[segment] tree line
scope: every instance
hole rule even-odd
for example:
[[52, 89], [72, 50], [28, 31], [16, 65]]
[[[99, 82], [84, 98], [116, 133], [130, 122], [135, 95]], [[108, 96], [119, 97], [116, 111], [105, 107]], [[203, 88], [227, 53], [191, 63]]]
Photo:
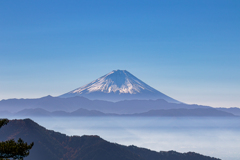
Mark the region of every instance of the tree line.
[[[27, 142], [25, 142], [20, 138], [16, 141], [13, 139], [12, 139], [5, 141], [0, 142], [0, 160], [9, 160], [9, 158], [17, 159], [19, 160], [23, 160], [24, 157], [28, 156], [30, 152], [29, 152], [32, 148], [34, 144], [34, 142], [27, 144]], [[0, 129], [3, 126], [8, 124], [9, 122], [9, 120], [7, 119], [0, 119]]]

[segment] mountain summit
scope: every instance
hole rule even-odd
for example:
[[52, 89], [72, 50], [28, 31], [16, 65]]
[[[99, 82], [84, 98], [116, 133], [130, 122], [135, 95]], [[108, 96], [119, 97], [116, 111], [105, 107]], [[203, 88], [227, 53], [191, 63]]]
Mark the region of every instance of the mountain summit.
[[166, 95], [151, 87], [127, 71], [125, 70], [113, 70], [113, 71], [81, 87], [60, 96], [58, 97], [65, 98], [77, 96], [82, 96], [91, 99], [95, 99], [111, 101], [129, 100], [134, 99], [163, 99], [167, 101], [167, 102], [176, 103], [180, 103], [180, 102]]

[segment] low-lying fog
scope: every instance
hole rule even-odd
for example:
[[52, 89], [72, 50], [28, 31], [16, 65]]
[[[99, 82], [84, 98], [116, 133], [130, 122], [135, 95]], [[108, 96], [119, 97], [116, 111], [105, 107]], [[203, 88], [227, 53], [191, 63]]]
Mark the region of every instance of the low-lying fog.
[[240, 118], [198, 118], [194, 117], [190, 118], [183, 117], [179, 118], [170, 117], [166, 118], [152, 117], [92, 117], [66, 118], [41, 118], [32, 118], [34, 121], [48, 129], [71, 135], [98, 135], [107, 141], [114, 142], [125, 145], [134, 145], [141, 147], [148, 148], [157, 151], [163, 151], [174, 150], [180, 152], [186, 152], [191, 151], [225, 160], [239, 160], [240, 156]]

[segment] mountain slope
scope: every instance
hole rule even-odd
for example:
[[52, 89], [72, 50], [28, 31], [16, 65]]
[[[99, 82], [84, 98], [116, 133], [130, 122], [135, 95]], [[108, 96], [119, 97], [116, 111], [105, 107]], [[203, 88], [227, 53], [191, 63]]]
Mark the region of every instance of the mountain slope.
[[118, 116], [116, 117], [122, 116], [127, 117], [125, 116], [137, 117], [135, 116], [142, 117], [236, 117], [234, 114], [222, 111], [212, 108], [204, 108], [186, 109], [182, 108], [176, 109], [172, 109], [164, 110], [166, 109], [156, 110], [151, 110], [147, 112], [138, 113], [132, 114], [112, 114], [100, 112], [95, 110], [91, 110], [83, 109], [81, 108], [77, 110], [72, 112], [58, 111], [50, 112], [43, 109], [37, 108], [35, 109], [25, 109], [14, 114], [6, 114], [3, 116], [8, 117], [15, 117], [13, 118], [19, 117], [23, 118], [36, 117], [79, 117], [84, 116], [82, 117], [91, 116], [91, 117], [95, 116], [99, 117], [100, 116]]
[[91, 110], [95, 110], [100, 111], [106, 113], [129, 114], [137, 113], [146, 112], [150, 110], [167, 109], [186, 108], [190, 109], [197, 108], [211, 108], [207, 106], [195, 105], [189, 105], [182, 103], [169, 103], [166, 101], [161, 99], [155, 100], [128, 100], [116, 102], [112, 102], [100, 100], [90, 100], [86, 98], [77, 96], [77, 97], [62, 98], [56, 97], [46, 96], [48, 97], [44, 97], [37, 99], [12, 99], [4, 100], [0, 101], [0, 111], [3, 110], [13, 112], [17, 112], [26, 109], [40, 108], [44, 109], [48, 111], [58, 111], [60, 110], [70, 112], [74, 111], [80, 108]]
[[40, 126], [36, 123], [29, 119], [23, 120], [11, 120], [8, 125], [1, 128], [0, 133], [0, 140], [3, 141], [13, 138], [17, 139], [21, 137], [25, 141], [30, 142], [34, 142], [34, 146], [30, 152], [30, 156], [24, 159], [29, 160], [33, 159], [36, 160], [65, 160], [69, 159], [74, 160], [135, 160], [173, 160], [177, 159], [182, 160], [220, 160], [218, 159], [209, 157], [198, 154], [193, 152], [185, 153], [184, 154], [171, 151], [169, 152], [157, 152], [142, 148], [139, 148], [135, 146], [130, 146], [128, 147], [114, 143], [108, 142], [97, 136], [72, 136], [70, 137], [60, 133], [48, 130]]
[[180, 103], [180, 102], [162, 93], [151, 87], [127, 71], [125, 70], [115, 70], [81, 87], [67, 93], [59, 96], [59, 97], [64, 98], [78, 96], [82, 96], [90, 99], [94, 99], [112, 101], [117, 101], [135, 99], [152, 99], [154, 100], [159, 99], [163, 99], [167, 101], [167, 102], [176, 103]]
[[240, 116], [240, 108], [234, 107], [230, 108], [215, 108], [221, 111], [227, 112], [237, 116]]
[[41, 108], [50, 111], [58, 111], [60, 110], [70, 112], [74, 111], [80, 108], [91, 110], [95, 110], [100, 111], [106, 113], [129, 114], [137, 113], [146, 112], [150, 110], [163, 109], [186, 108], [192, 109], [195, 108], [211, 108], [207, 106], [195, 105], [189, 105], [182, 103], [170, 103], [166, 101], [161, 99], [155, 100], [127, 100], [116, 102], [112, 102], [100, 100], [90, 100], [86, 98], [77, 96], [77, 97], [62, 98], [56, 97], [46, 96], [48, 97], [44, 97], [37, 99], [12, 99], [4, 100], [0, 101], [0, 110], [14, 112], [14, 113], [26, 109]]

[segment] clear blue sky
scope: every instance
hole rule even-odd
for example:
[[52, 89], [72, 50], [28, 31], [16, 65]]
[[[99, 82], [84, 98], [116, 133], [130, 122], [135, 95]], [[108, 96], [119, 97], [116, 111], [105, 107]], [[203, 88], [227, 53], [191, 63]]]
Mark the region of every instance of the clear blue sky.
[[48, 95], [57, 96], [81, 86], [115, 69], [122, 69], [127, 70], [154, 88], [180, 101], [193, 104], [210, 105], [214, 107], [240, 107], [240, 0], [234, 0], [116, 0], [42, 0], [0, 0], [0, 99], [17, 98], [36, 98]]

